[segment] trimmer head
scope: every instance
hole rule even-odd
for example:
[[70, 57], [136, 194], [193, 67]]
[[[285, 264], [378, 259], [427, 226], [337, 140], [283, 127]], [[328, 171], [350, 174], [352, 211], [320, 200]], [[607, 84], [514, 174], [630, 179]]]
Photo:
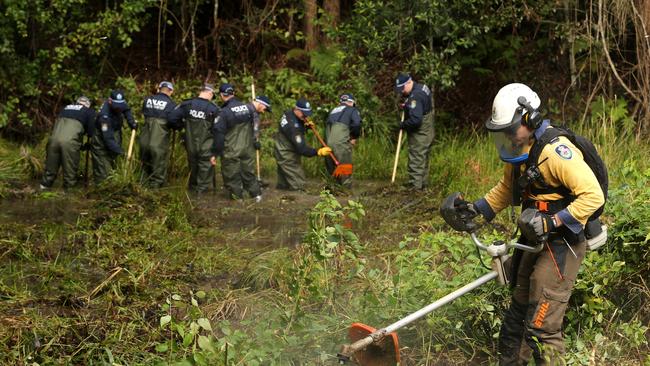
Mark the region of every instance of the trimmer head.
[[[366, 347], [355, 352], [349, 356], [355, 363], [361, 366], [393, 366], [398, 365], [400, 361], [399, 344], [397, 334], [393, 332], [380, 339], [379, 342], [373, 343]], [[353, 323], [348, 332], [348, 336], [351, 343], [355, 343], [357, 341], [367, 337], [377, 330], [373, 327], [359, 323]], [[344, 346], [343, 352], [344, 354], [346, 349]]]

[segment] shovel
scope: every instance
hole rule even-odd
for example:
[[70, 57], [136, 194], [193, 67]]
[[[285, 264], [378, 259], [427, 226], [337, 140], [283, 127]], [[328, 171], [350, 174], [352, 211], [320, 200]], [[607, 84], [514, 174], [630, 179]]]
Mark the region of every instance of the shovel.
[[[337, 178], [343, 176], [347, 176], [352, 175], [353, 171], [353, 165], [348, 163], [342, 164], [338, 161], [332, 152], [330, 152], [329, 155], [335, 163], [336, 167], [332, 174], [332, 176]], [[307, 120], [311, 123], [308, 125], [314, 133], [320, 143], [324, 147], [328, 147], [316, 129], [313, 123], [311, 120]]]

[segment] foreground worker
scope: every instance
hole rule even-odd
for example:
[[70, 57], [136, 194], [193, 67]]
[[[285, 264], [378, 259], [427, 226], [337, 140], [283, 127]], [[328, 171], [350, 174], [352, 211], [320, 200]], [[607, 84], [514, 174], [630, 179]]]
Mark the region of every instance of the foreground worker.
[[541, 103], [537, 94], [524, 84], [515, 83], [504, 86], [498, 93], [493, 102], [492, 116], [485, 124], [493, 138], [502, 161], [506, 162], [504, 175], [496, 186], [483, 198], [471, 204], [462, 202], [484, 216], [488, 222], [500, 211], [510, 205], [522, 205], [522, 214], [519, 220], [523, 232], [529, 234], [522, 238], [529, 245], [545, 243], [542, 252], [533, 253], [516, 250], [512, 260], [512, 303], [502, 323], [499, 339], [500, 365], [527, 365], [532, 354], [537, 365], [564, 365], [562, 357], [565, 351], [561, 329], [564, 315], [586, 248], [584, 229], [588, 218], [605, 203], [603, 192], [591, 168], [585, 163], [581, 151], [564, 136], [556, 137], [544, 146], [537, 161], [529, 161], [528, 156], [534, 143], [548, 130], [552, 129], [548, 120], [542, 120], [538, 109]]
[[259, 114], [271, 109], [270, 100], [265, 96], [259, 96], [251, 103], [246, 104], [237, 99], [234, 95], [234, 87], [230, 84], [221, 84], [220, 89], [220, 98], [224, 103], [218, 118], [215, 123], [214, 152], [217, 156], [222, 156], [222, 163], [221, 168], [224, 184], [232, 199], [242, 199], [245, 190], [257, 203], [262, 200], [261, 190], [255, 174], [255, 149], [259, 149], [259, 127], [260, 121]]
[[214, 87], [210, 84], [204, 84], [197, 97], [184, 101], [175, 108], [169, 115], [169, 123], [171, 127], [179, 130], [185, 128], [184, 138], [190, 174], [188, 189], [196, 193], [205, 193], [212, 184], [215, 190], [213, 179], [216, 162], [216, 155], [212, 152], [213, 142], [213, 129], [215, 120], [219, 113], [219, 107], [210, 101], [214, 98]]
[[88, 139], [92, 138], [94, 131], [94, 126], [96, 114], [95, 110], [90, 108], [91, 102], [87, 97], [81, 96], [76, 101], [76, 103], [65, 106], [58, 116], [56, 120], [52, 134], [48, 141], [44, 175], [39, 187], [43, 190], [51, 188], [61, 166], [63, 173], [63, 185], [64, 189], [72, 188], [77, 184], [79, 162], [80, 158], [80, 150], [88, 150], [90, 146], [89, 143], [83, 145], [83, 135], [86, 134]]
[[408, 137], [408, 182], [407, 186], [412, 189], [419, 190], [426, 188], [429, 169], [430, 154], [434, 137], [434, 119], [432, 94], [429, 88], [423, 84], [415, 83], [410, 74], [399, 74], [396, 80], [395, 89], [397, 93], [407, 98], [403, 105], [404, 119], [399, 122], [400, 128], [406, 132]]
[[306, 181], [304, 172], [301, 163], [301, 157], [328, 156], [331, 151], [329, 147], [324, 147], [317, 150], [307, 145], [305, 138], [305, 124], [307, 119], [312, 113], [311, 105], [306, 99], [302, 98], [297, 100], [293, 109], [285, 112], [280, 121], [279, 130], [275, 138], [275, 146], [274, 153], [277, 164], [277, 188], [285, 190], [303, 190]]
[[96, 184], [105, 180], [114, 168], [117, 157], [123, 154], [122, 143], [122, 128], [123, 118], [125, 118], [130, 128], [135, 131], [137, 124], [133, 117], [131, 110], [121, 90], [113, 90], [110, 94], [108, 100], [104, 102], [97, 117], [95, 126], [97, 131], [92, 141], [92, 156], [93, 176]]
[[[340, 164], [352, 164], [352, 155], [353, 149], [360, 135], [361, 129], [361, 117], [359, 112], [355, 105], [355, 101], [352, 94], [342, 94], [339, 98], [340, 104], [331, 111], [327, 119], [326, 134], [326, 143], [331, 148], [334, 155]], [[346, 187], [351, 187], [352, 183], [351, 175], [342, 175], [336, 178], [338, 183]], [[330, 156], [325, 159], [327, 169], [331, 176], [337, 166], [334, 161]]]
[[171, 98], [174, 88], [172, 83], [167, 81], [163, 81], [159, 84], [157, 93], [145, 98], [142, 109], [144, 117], [144, 124], [141, 130], [139, 141], [140, 145], [140, 157], [144, 174], [144, 185], [150, 188], [159, 188], [164, 185], [166, 180], [169, 155], [169, 138], [170, 130], [168, 126], [168, 114], [173, 111], [176, 105]]

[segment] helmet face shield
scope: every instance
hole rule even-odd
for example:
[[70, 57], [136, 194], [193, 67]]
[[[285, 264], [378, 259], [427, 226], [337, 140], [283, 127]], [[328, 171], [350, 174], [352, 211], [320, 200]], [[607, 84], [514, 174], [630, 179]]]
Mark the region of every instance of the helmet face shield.
[[505, 162], [514, 164], [524, 162], [528, 157], [528, 152], [524, 152], [524, 148], [528, 139], [522, 139], [518, 134], [520, 123], [516, 123], [507, 128], [496, 131], [490, 131], [493, 140], [496, 148], [499, 154], [500, 159]]

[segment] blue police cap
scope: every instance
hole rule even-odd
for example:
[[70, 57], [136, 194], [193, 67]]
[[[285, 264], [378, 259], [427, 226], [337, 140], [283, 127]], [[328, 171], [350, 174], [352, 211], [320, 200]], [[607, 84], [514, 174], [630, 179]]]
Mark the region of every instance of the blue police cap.
[[265, 106], [267, 111], [272, 112], [271, 104], [270, 100], [267, 96], [263, 95], [256, 97], [255, 100]]
[[312, 111], [310, 103], [304, 98], [301, 98], [296, 101], [295, 108], [296, 108], [302, 111], [304, 115], [308, 117], [312, 115]]
[[397, 93], [401, 93], [405, 87], [406, 83], [412, 79], [410, 75], [408, 74], [401, 73], [397, 76], [395, 86], [395, 92]]
[[121, 103], [125, 103], [124, 93], [121, 90], [117, 89], [111, 91], [109, 99], [113, 102], [111, 103], [116, 103], [120, 104]]
[[341, 103], [346, 102], [350, 102], [355, 103], [355, 100], [353, 94], [350, 93], [340, 94], [339, 100]]
[[219, 88], [219, 92], [224, 95], [234, 95], [234, 87], [232, 84], [228, 83], [222, 83]]

